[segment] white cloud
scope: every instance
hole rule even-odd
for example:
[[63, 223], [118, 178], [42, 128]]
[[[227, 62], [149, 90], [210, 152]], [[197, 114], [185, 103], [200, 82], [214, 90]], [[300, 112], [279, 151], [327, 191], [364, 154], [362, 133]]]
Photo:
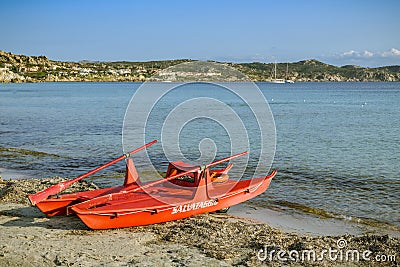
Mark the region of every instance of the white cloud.
[[382, 53], [380, 54], [384, 57], [396, 56], [400, 56], [400, 50], [396, 49], [397, 48], [393, 48], [390, 50]]
[[363, 51], [351, 50], [335, 54], [320, 57], [321, 61], [326, 61], [335, 65], [355, 65], [369, 67], [385, 66], [394, 65], [400, 65], [400, 50], [396, 48], [392, 48], [385, 51], [373, 51], [365, 50]]
[[392, 47], [391, 51], [393, 54], [394, 55], [400, 55], [400, 50], [393, 48]]
[[366, 50], [362, 52], [357, 51], [353, 50], [349, 50], [351, 51], [344, 52], [339, 55], [342, 57], [372, 57], [376, 55], [376, 54], [367, 50]]
[[367, 57], [371, 57], [374, 56], [374, 53], [369, 51], [365, 50], [363, 54], [363, 56]]
[[352, 56], [360, 56], [360, 53], [354, 50], [349, 50], [351, 51], [344, 52], [339, 55], [345, 57]]
[[350, 58], [377, 57], [395, 57], [400, 56], [400, 50], [395, 48], [393, 48], [388, 51], [380, 52], [373, 52], [366, 50], [362, 52], [352, 50], [339, 54], [340, 57]]

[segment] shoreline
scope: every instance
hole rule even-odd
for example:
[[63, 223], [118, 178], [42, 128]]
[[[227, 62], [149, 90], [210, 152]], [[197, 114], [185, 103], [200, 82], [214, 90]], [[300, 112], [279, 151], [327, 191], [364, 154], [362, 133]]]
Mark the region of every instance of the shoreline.
[[13, 180], [28, 179], [29, 177], [29, 175], [23, 173], [23, 172], [16, 170], [0, 167], [0, 181], [1, 179], [6, 180]]
[[321, 236], [344, 235], [348, 234], [353, 235], [359, 235], [364, 233], [358, 226], [352, 223], [333, 219], [323, 219], [309, 215], [301, 214], [291, 214], [280, 212], [266, 208], [249, 206], [242, 202], [241, 204], [231, 207], [229, 211], [229, 214], [245, 219], [250, 219], [260, 223], [265, 223], [286, 233], [295, 233], [299, 235]]
[[[337, 248], [339, 240], [346, 241], [346, 249], [363, 251], [367, 250], [376, 255], [396, 255], [398, 263], [400, 238], [387, 235], [356, 234], [324, 235], [300, 234], [293, 232], [287, 232], [265, 223], [252, 219], [237, 217], [234, 208], [231, 214], [204, 214], [177, 221], [153, 225], [121, 229], [103, 230], [90, 230], [76, 217], [46, 217], [36, 208], [28, 204], [26, 194], [59, 182], [63, 178], [56, 178], [0, 181], [0, 261], [4, 266], [51, 266], [58, 265], [77, 266], [110, 265], [114, 266], [129, 265], [160, 266], [229, 266], [233, 265], [252, 266], [259, 266], [266, 263], [272, 266], [279, 266], [283, 264], [275, 255], [270, 259], [259, 258], [259, 252], [268, 249], [289, 251], [296, 250], [302, 251], [313, 249], [318, 253], [324, 249]], [[371, 257], [367, 260], [351, 261], [349, 266], [383, 266]], [[319, 262], [326, 266], [343, 265], [343, 261], [332, 261], [325, 259]], [[84, 182], [75, 186], [75, 190], [88, 190], [93, 184]], [[383, 263], [389, 266], [397, 263], [392, 261]], [[311, 258], [309, 264], [314, 263]]]
[[[302, 212], [301, 210], [295, 210], [285, 211], [271, 207], [257, 205], [251, 202], [245, 202], [234, 206], [230, 207], [228, 214], [237, 218], [254, 222], [267, 224], [283, 232], [288, 233], [292, 232], [301, 235], [321, 236], [352, 234], [351, 235], [367, 234], [389, 235], [395, 237], [400, 237], [400, 233], [395, 225], [387, 224], [378, 224], [372, 225], [354, 220], [349, 220], [345, 218], [331, 217], [321, 217], [315, 214]], [[0, 181], [12, 183], [20, 181], [29, 187], [29, 182], [25, 184], [24, 180], [28, 181], [32, 179], [35, 181], [40, 180], [48, 181], [49, 178], [42, 178], [38, 179], [32, 178], [27, 174], [17, 170], [0, 167]], [[91, 189], [98, 187], [100, 188], [104, 186], [98, 186], [94, 180], [87, 182], [83, 182], [83, 186], [80, 186], [78, 191], [89, 190], [85, 187], [91, 184]], [[50, 179], [51, 183], [58, 182], [65, 179], [58, 176]], [[19, 203], [31, 204], [28, 201], [16, 201]], [[1, 202], [1, 190], [0, 192], [0, 204]], [[50, 185], [47, 181], [45, 184]]]
[[[36, 82], [47, 81], [51, 82], [66, 81], [149, 81], [156, 76], [162, 71], [168, 68], [182, 63], [195, 62], [195, 60], [187, 59], [163, 60], [136, 62], [125, 61], [109, 62], [92, 61], [80, 62], [55, 61], [49, 59], [45, 56], [37, 56], [17, 55], [10, 52], [5, 52], [0, 50], [0, 56], [2, 59], [0, 63], [0, 82]], [[295, 82], [306, 81], [400, 81], [400, 75], [398, 72], [398, 66], [362, 67], [353, 65], [337, 66], [324, 63], [314, 59], [308, 59], [295, 62], [267, 63], [255, 62], [249, 63], [219, 62], [215, 61], [215, 63], [223, 64], [244, 74], [253, 82], [260, 81], [272, 81], [278, 78], [282, 78], [285, 73], [285, 78]], [[192, 79], [191, 71], [180, 74], [178, 78], [158, 77], [158, 79], [169, 81], [183, 80]], [[228, 80], [242, 80], [242, 77], [238, 77], [234, 75]], [[279, 77], [273, 77], [272, 73], [273, 69], [277, 73]]]
[[354, 235], [370, 234], [387, 235], [400, 238], [400, 233], [394, 229], [368, 225], [338, 218], [321, 218], [312, 214], [306, 214], [299, 211], [293, 213], [278, 211], [269, 208], [250, 205], [242, 203], [230, 208], [229, 214], [240, 218], [252, 220], [259, 223], [265, 223], [286, 233], [295, 233], [299, 235], [321, 236]]

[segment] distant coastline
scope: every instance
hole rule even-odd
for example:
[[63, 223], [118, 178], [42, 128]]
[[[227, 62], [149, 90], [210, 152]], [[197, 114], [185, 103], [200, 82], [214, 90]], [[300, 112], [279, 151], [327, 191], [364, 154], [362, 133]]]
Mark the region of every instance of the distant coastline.
[[[36, 56], [16, 55], [9, 52], [0, 51], [0, 83], [46, 82], [143, 82], [148, 80], [155, 74], [162, 70], [171, 66], [186, 62], [193, 61], [189, 59], [140, 62], [130, 62], [126, 61], [114, 62], [85, 61], [75, 62], [66, 62], [49, 60], [46, 56]], [[304, 60], [299, 62], [289, 63], [277, 63], [277, 77], [282, 78], [286, 77], [295, 82], [374, 82], [385, 81], [396, 82], [400, 81], [400, 65], [371, 68], [367, 68], [351, 65], [342, 66], [340, 67], [328, 64], [315, 60]], [[274, 64], [257, 62], [249, 63], [237, 63], [219, 62], [232, 67], [245, 74], [254, 82], [270, 82], [273, 78]]]

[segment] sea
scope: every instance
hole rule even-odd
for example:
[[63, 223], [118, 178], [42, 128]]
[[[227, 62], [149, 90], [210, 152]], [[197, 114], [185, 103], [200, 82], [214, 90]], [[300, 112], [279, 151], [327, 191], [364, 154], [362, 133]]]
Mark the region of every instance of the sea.
[[[268, 209], [287, 215], [301, 215], [304, 219], [337, 220], [377, 230], [400, 232], [400, 83], [390, 82], [333, 82], [306, 82], [290, 84], [256, 83], [268, 103], [276, 129], [276, 147], [271, 168], [279, 171], [267, 191], [239, 208]], [[124, 152], [122, 133], [126, 111], [132, 97], [142, 84], [138, 83], [26, 83], [22, 84], [0, 84], [0, 174], [3, 179], [41, 178], [57, 176], [73, 178], [118, 157]], [[231, 148], [225, 139], [230, 137], [222, 131], [209, 131], [216, 126], [208, 125], [205, 117], [182, 129], [180, 141], [184, 155], [193, 159], [200, 158], [199, 144], [203, 138], [213, 139], [216, 156], [227, 156]], [[224, 96], [213, 85], [205, 83], [193, 83], [184, 91], [174, 95], [174, 101], [164, 101], [162, 109], [151, 118], [155, 126], [162, 125], [177, 102], [184, 101], [193, 96], [199, 96], [201, 89], [207, 97], [217, 96], [220, 101], [224, 101]], [[123, 163], [119, 163], [89, 178], [102, 186], [121, 184], [125, 170]], [[166, 169], [168, 161], [163, 153], [162, 141], [150, 148], [153, 164], [161, 171]], [[156, 127], [145, 132], [147, 142], [160, 137]], [[233, 110], [240, 113], [242, 109], [235, 107], [237, 99], [226, 96]], [[241, 115], [243, 121], [255, 119], [245, 111]], [[254, 138], [250, 142], [256, 146], [260, 139]], [[252, 162], [247, 168], [253, 169], [257, 166]]]

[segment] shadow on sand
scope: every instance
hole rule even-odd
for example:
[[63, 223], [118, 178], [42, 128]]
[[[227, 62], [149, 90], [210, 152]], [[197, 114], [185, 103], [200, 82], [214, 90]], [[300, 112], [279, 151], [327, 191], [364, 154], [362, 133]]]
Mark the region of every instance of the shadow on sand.
[[49, 229], [72, 230], [88, 230], [89, 228], [85, 226], [81, 220], [75, 216], [62, 216], [48, 217], [41, 213], [36, 207], [30, 206], [22, 206], [18, 207], [2, 207], [0, 210], [0, 215], [9, 217], [10, 219], [0, 225], [10, 227], [41, 227]]

